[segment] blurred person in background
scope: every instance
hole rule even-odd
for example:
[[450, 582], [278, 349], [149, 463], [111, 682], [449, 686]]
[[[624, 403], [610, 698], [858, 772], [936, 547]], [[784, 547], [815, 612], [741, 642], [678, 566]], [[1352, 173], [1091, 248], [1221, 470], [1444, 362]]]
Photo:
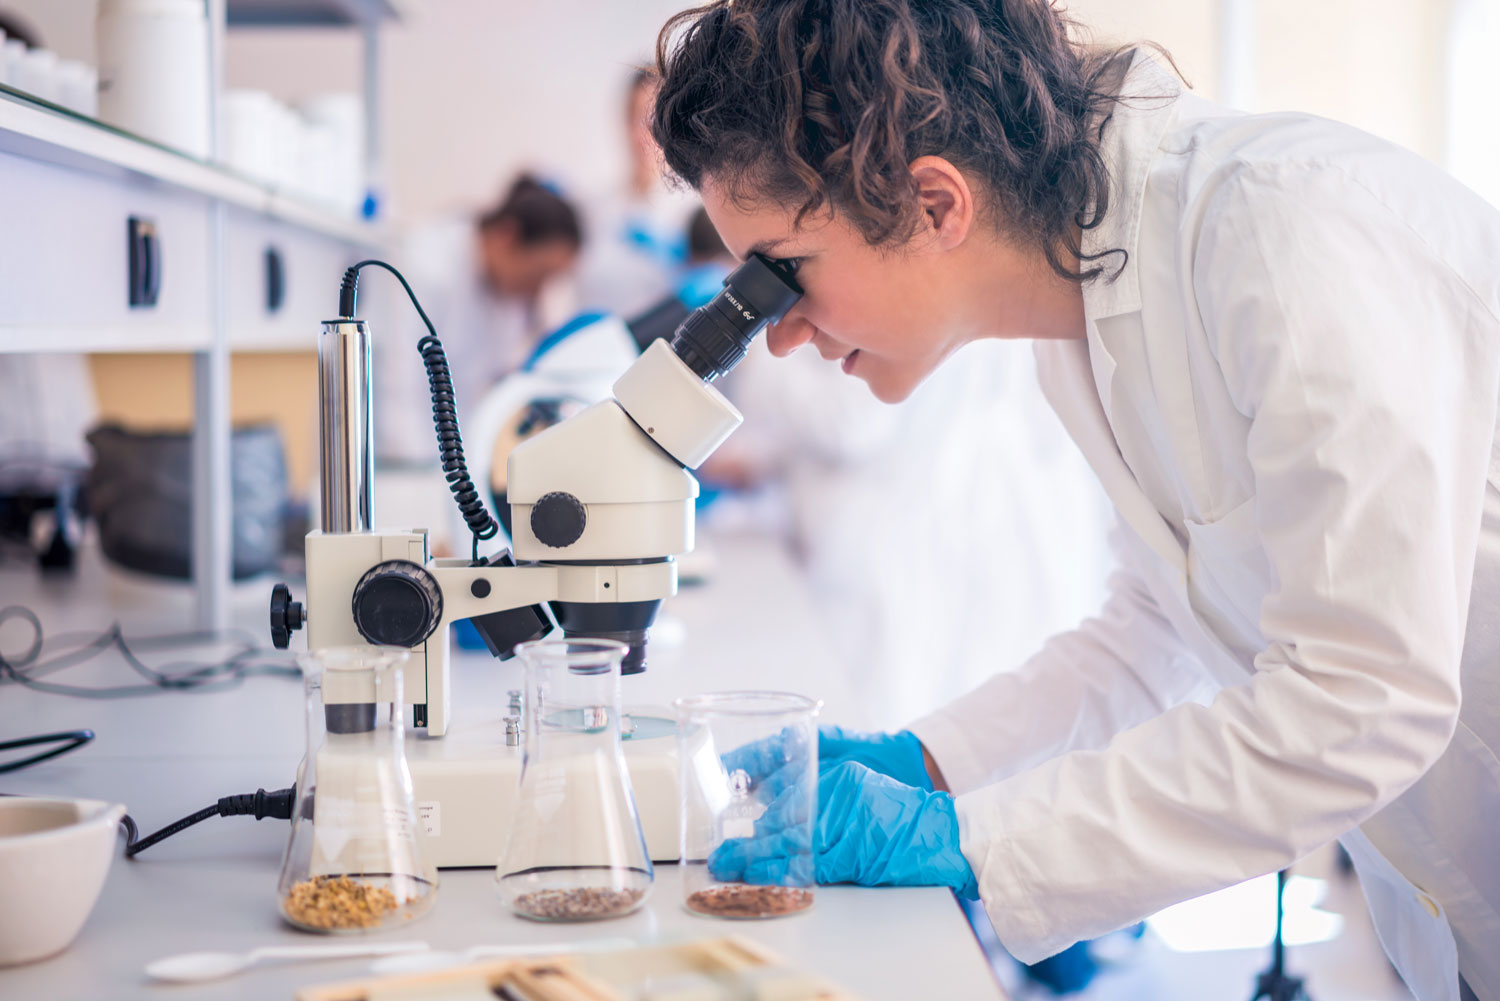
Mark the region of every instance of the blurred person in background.
[[[540, 337], [575, 313], [569, 281], [583, 243], [583, 232], [575, 206], [552, 187], [524, 174], [515, 180], [500, 202], [474, 220], [433, 224], [408, 235], [406, 259], [412, 261], [411, 280], [441, 339], [448, 357], [460, 413], [477, 405], [495, 383], [522, 365]], [[414, 345], [426, 331], [415, 318], [404, 343], [374, 351], [378, 398], [377, 446], [383, 461], [428, 463], [435, 460], [427, 378]]]
[[577, 285], [578, 303], [582, 309], [631, 316], [649, 308], [677, 290], [676, 283], [687, 258], [687, 223], [700, 202], [692, 192], [664, 184], [660, 152], [647, 125], [657, 80], [650, 69], [636, 69], [630, 78], [623, 110], [625, 155], [617, 170], [620, 176], [609, 188], [584, 200], [584, 216], [590, 239], [580, 263]]

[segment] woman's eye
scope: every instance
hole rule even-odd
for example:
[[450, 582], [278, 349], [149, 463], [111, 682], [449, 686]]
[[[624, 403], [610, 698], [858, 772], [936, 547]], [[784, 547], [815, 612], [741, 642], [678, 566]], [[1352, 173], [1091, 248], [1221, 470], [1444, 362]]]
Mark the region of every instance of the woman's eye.
[[775, 263], [784, 269], [789, 273], [795, 275], [799, 269], [804, 259], [803, 257], [775, 258]]

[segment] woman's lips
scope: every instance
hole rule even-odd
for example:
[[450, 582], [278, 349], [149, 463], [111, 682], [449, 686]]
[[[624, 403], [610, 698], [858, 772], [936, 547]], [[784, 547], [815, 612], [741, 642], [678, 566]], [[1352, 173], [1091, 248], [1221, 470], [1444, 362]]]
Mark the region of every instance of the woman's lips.
[[857, 350], [852, 351], [842, 359], [841, 365], [842, 371], [846, 374], [851, 374], [853, 366], [860, 352]]

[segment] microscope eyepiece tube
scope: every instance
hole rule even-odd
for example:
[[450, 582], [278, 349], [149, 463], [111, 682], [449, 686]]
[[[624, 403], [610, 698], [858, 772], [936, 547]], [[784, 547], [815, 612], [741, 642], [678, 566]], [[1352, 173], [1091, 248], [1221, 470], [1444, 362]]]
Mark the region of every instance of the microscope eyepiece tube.
[[371, 405], [371, 352], [368, 326], [361, 320], [341, 319], [324, 322], [318, 343], [320, 434], [321, 529], [326, 533], [362, 533], [371, 531], [373, 486], [373, 421]]
[[777, 323], [802, 296], [802, 290], [788, 270], [759, 255], [752, 255], [724, 279], [723, 288], [709, 303], [695, 310], [682, 321], [671, 338], [671, 348], [703, 381], [709, 382], [725, 374], [742, 360], [751, 341], [769, 323]]

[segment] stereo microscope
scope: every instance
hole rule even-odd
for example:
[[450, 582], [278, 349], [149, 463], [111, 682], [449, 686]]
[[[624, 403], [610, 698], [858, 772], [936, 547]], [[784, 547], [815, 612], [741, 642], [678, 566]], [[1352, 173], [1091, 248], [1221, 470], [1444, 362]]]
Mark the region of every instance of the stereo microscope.
[[[676, 557], [693, 549], [696, 469], [743, 420], [711, 382], [738, 364], [755, 334], [784, 315], [803, 294], [789, 267], [754, 254], [728, 276], [716, 298], [688, 315], [669, 338], [653, 341], [613, 385], [613, 398], [595, 404], [515, 447], [506, 467], [513, 549], [481, 560], [479, 543], [499, 532], [466, 468], [448, 367], [439, 339], [403, 277], [383, 261], [365, 261], [344, 275], [338, 318], [323, 324], [319, 342], [321, 527], [306, 536], [306, 604], [292, 601], [288, 586], [276, 584], [271, 601], [272, 642], [283, 649], [305, 624], [309, 649], [366, 643], [411, 649], [402, 681], [413, 724], [434, 739], [406, 741], [415, 794], [438, 866], [494, 866], [519, 773], [521, 754], [501, 717], [450, 733], [449, 626], [470, 619], [495, 657], [509, 658], [517, 644], [561, 628], [566, 636], [613, 638], [630, 646], [621, 673], [644, 671], [647, 634], [662, 600], [677, 591]], [[471, 558], [432, 559], [426, 529], [374, 529], [370, 330], [355, 314], [358, 269], [367, 265], [383, 266], [400, 280], [430, 332], [418, 344], [431, 383], [433, 416], [445, 476], [474, 539]], [[627, 757], [650, 852], [658, 861], [677, 858], [675, 750], [668, 737], [626, 742]], [[329, 728], [358, 725], [358, 706], [327, 706]]]

